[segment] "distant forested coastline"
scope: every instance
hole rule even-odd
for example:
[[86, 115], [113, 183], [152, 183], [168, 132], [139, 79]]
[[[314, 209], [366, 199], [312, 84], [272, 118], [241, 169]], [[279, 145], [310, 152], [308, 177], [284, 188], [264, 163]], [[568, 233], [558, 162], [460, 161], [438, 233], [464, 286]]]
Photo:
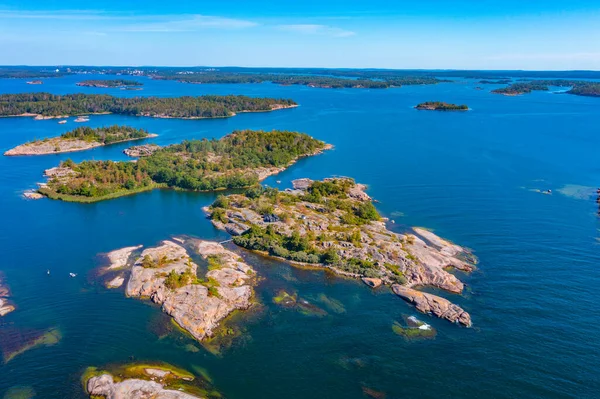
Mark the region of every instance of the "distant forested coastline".
[[79, 115], [109, 113], [124, 115], [172, 118], [207, 118], [228, 117], [240, 112], [260, 112], [292, 107], [298, 105], [291, 99], [257, 98], [233, 95], [223, 96], [210, 95], [195, 97], [190, 96], [169, 98], [155, 97], [144, 97], [122, 98], [108, 95], [78, 94], [56, 95], [48, 93], [26, 93], [24, 94], [8, 94], [0, 95], [0, 116], [41, 115], [45, 117], [70, 116]]
[[570, 90], [566, 91], [567, 94], [596, 97], [600, 96], [600, 82], [572, 80], [555, 79], [553, 80], [539, 80], [524, 82], [524, 81], [512, 84], [506, 87], [493, 90], [492, 93], [507, 95], [511, 96], [531, 93], [533, 91], [549, 91], [549, 86], [564, 87], [570, 87]]
[[165, 80], [175, 80], [183, 83], [206, 84], [261, 83], [266, 82], [270, 82], [281, 85], [302, 85], [311, 87], [326, 88], [359, 88], [382, 89], [407, 85], [419, 85], [436, 84], [444, 81], [434, 77], [420, 76], [416, 77], [406, 76], [394, 76], [383, 79], [378, 79], [367, 77], [362, 77], [355, 79], [348, 77], [308, 75], [263, 74], [222, 73], [212, 72], [201, 72], [192, 74], [172, 74], [164, 73], [151, 75], [152, 79]]

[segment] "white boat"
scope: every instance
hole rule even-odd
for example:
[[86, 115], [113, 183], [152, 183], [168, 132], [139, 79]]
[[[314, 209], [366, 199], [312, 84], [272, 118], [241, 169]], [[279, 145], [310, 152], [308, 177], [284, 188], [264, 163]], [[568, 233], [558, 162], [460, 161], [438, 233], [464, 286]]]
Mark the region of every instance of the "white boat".
[[85, 116], [80, 116], [75, 119], [75, 122], [79, 122], [77, 123], [84, 122], [88, 122], [89, 120], [89, 118]]
[[74, 273], [69, 273], [70, 277], [75, 277], [78, 275]]
[[66, 124], [67, 122], [67, 120], [62, 120], [57, 123], [61, 124]]

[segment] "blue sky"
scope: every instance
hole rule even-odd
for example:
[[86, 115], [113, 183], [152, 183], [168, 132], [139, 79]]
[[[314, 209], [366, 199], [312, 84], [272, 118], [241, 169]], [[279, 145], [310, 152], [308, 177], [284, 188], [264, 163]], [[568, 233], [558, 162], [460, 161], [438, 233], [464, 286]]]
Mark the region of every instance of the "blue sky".
[[57, 64], [100, 65], [125, 65], [335, 67], [495, 69], [535, 69], [544, 70], [589, 69], [600, 70], [600, 1], [567, 0], [445, 1], [364, 0], [242, 1], [130, 1], [100, 0], [92, 1], [54, 0], [0, 1], [0, 64], [52, 65]]

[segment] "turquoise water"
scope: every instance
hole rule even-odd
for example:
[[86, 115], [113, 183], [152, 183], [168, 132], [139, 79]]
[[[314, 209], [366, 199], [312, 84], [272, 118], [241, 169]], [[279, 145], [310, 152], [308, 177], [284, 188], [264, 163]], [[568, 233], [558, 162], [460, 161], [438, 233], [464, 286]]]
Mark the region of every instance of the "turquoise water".
[[[226, 398], [364, 398], [363, 387], [386, 393], [386, 398], [422, 397], [427, 398], [597, 397], [600, 390], [600, 317], [598, 229], [597, 206], [590, 194], [600, 183], [597, 149], [600, 145], [600, 99], [538, 92], [517, 98], [489, 94], [493, 84], [478, 92], [475, 81], [385, 90], [333, 90], [271, 85], [193, 85], [146, 80], [143, 92], [74, 87], [81, 77], [46, 79], [43, 86], [27, 86], [24, 80], [0, 80], [0, 93], [47, 91], [55, 93], [92, 92], [131, 96], [158, 95], [242, 94], [295, 99], [301, 107], [271, 113], [242, 114], [230, 119], [189, 121], [94, 115], [87, 125], [127, 124], [160, 134], [150, 141], [163, 145], [193, 138], [221, 137], [235, 129], [286, 129], [302, 131], [335, 145], [333, 151], [302, 161], [265, 183], [286, 188], [294, 178], [348, 175], [369, 186], [369, 193], [379, 201], [378, 210], [395, 221], [399, 232], [407, 226], [426, 226], [446, 238], [473, 249], [480, 260], [479, 269], [470, 276], [460, 276], [469, 286], [463, 297], [441, 293], [465, 308], [473, 318], [474, 328], [466, 329], [421, 314], [386, 290], [372, 291], [360, 283], [319, 272], [300, 270], [239, 251], [266, 278], [256, 290], [265, 308], [245, 324], [246, 334], [220, 355], [184, 350], [192, 341], [176, 333], [160, 339], [156, 329], [164, 320], [158, 307], [103, 288], [93, 271], [101, 264], [100, 253], [135, 244], [153, 245], [170, 236], [187, 235], [207, 239], [227, 238], [206, 220], [200, 208], [215, 199], [213, 194], [157, 191], [95, 204], [24, 200], [20, 194], [42, 180], [41, 172], [64, 159], [122, 159], [126, 143], [79, 153], [33, 157], [0, 157], [1, 271], [10, 285], [17, 310], [0, 320], [0, 329], [6, 331], [59, 328], [64, 337], [58, 345], [31, 350], [0, 366], [0, 395], [14, 385], [32, 386], [39, 398], [84, 398], [78, 378], [86, 367], [136, 360], [162, 360], [192, 370], [192, 366], [203, 367]], [[76, 125], [22, 118], [0, 119], [0, 148], [2, 152], [26, 140], [58, 135]], [[413, 313], [439, 330], [436, 339], [409, 343], [391, 331], [393, 322]], [[329, 312], [325, 317], [311, 317], [274, 306], [270, 300], [281, 289], [297, 292]], [[411, 107], [428, 99], [467, 104], [473, 110], [466, 113], [418, 112]], [[317, 300], [321, 293], [342, 303], [346, 312], [337, 313]], [[552, 188], [552, 196], [536, 192]]]

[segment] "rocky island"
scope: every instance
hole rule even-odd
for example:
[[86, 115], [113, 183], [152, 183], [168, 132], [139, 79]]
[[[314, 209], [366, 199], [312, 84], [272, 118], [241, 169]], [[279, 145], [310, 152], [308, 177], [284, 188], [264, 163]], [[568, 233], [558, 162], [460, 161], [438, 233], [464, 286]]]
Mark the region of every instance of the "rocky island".
[[414, 107], [418, 110], [424, 110], [445, 111], [465, 111], [469, 110], [468, 106], [463, 104], [464, 105], [459, 105], [442, 102], [437, 101], [435, 102], [426, 102], [418, 104], [418, 105]]
[[0, 317], [4, 316], [9, 313], [15, 310], [15, 307], [9, 303], [8, 299], [10, 295], [10, 292], [7, 286], [3, 282], [1, 275], [0, 278]]
[[467, 272], [473, 270], [476, 259], [468, 250], [444, 240], [427, 230], [415, 227], [411, 232], [399, 234], [389, 230], [373, 205], [371, 198], [365, 192], [365, 187], [348, 178], [333, 178], [320, 181], [304, 179], [294, 181], [294, 189], [283, 191], [271, 188], [254, 187], [245, 193], [218, 197], [211, 207], [205, 209], [215, 226], [232, 234], [234, 243], [244, 248], [282, 259], [294, 264], [325, 267], [341, 275], [363, 279], [369, 286], [376, 287], [382, 284], [390, 285], [394, 293], [416, 306], [418, 310], [467, 326], [471, 326], [471, 316], [460, 307], [441, 297], [419, 291], [416, 287], [431, 286], [459, 295], [465, 286], [456, 276], [448, 272], [448, 267]]
[[217, 243], [190, 239], [182, 242], [191, 247], [193, 252], [200, 255], [207, 263], [207, 271], [200, 273], [198, 265], [194, 263], [182, 244], [168, 240], [162, 242], [159, 246], [145, 249], [131, 264], [131, 254], [140, 247], [128, 247], [112, 252], [107, 255], [111, 262], [109, 269], [116, 270], [118, 274], [112, 276], [107, 286], [114, 289], [126, 281], [126, 272], [130, 272], [124, 293], [130, 297], [147, 298], [162, 306], [162, 310], [173, 318], [176, 323], [199, 341], [212, 336], [222, 320], [235, 310], [242, 310], [250, 307], [253, 294], [253, 286], [256, 281], [256, 273], [250, 266], [243, 262], [239, 256]]
[[31, 155], [43, 155], [87, 150], [97, 147], [128, 141], [138, 140], [148, 138], [156, 137], [156, 134], [151, 134], [143, 129], [137, 129], [132, 127], [113, 125], [115, 126], [96, 128], [80, 127], [65, 133], [58, 137], [40, 140], [36, 140], [16, 147], [5, 152], [4, 156]]
[[99, 114], [113, 114], [162, 118], [197, 119], [230, 117], [242, 112], [264, 112], [296, 107], [295, 101], [284, 99], [264, 98], [230, 95], [226, 96], [210, 95], [194, 97], [189, 96], [168, 98], [160, 97], [135, 97], [127, 98], [93, 94], [76, 94], [56, 95], [48, 93], [24, 93], [22, 94], [6, 94], [0, 95], [0, 116], [6, 117], [17, 116], [32, 116], [38, 119], [61, 118], [68, 116]]
[[101, 370], [94, 367], [89, 367], [82, 376], [82, 383], [88, 395], [93, 398], [118, 399], [183, 399], [218, 398], [222, 395], [214, 391], [207, 382], [187, 371], [165, 363], [156, 364], [132, 364], [120, 366], [113, 366], [108, 370]]
[[42, 185], [38, 191], [52, 199], [58, 199], [75, 202], [94, 202], [150, 190], [156, 188], [170, 188], [186, 190], [203, 191], [249, 187], [287, 168], [300, 158], [317, 154], [331, 147], [323, 142], [301, 133], [284, 131], [256, 131], [247, 130], [234, 132], [220, 139], [187, 141], [159, 149], [135, 162], [87, 161], [77, 164], [69, 160], [64, 162], [59, 167], [46, 170], [48, 182]]
[[121, 88], [138, 87], [143, 86], [143, 83], [133, 80], [129, 80], [120, 79], [116, 80], [86, 80], [76, 83], [77, 86], [85, 87], [104, 88]]

